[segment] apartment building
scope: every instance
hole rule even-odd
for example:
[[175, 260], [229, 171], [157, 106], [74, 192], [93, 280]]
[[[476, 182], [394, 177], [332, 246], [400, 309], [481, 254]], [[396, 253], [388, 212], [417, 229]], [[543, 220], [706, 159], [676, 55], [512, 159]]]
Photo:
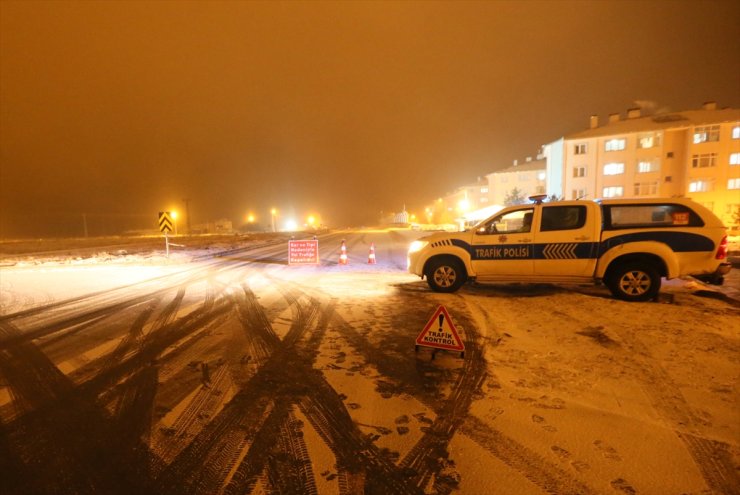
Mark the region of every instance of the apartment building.
[[612, 114], [605, 125], [599, 126], [598, 117], [592, 115], [589, 130], [568, 135], [544, 147], [547, 176], [547, 192], [568, 199], [667, 197], [689, 197], [713, 210], [731, 228], [740, 230], [740, 117], [740, 109], [717, 109], [715, 102], [705, 103], [702, 109], [646, 116], [641, 115], [640, 109], [629, 109], [624, 120], [620, 114]]
[[491, 173], [486, 176], [489, 183], [489, 204], [505, 205], [508, 197], [516, 190], [523, 199], [533, 195], [546, 193], [546, 161], [544, 156], [540, 155], [535, 159], [528, 157], [524, 163], [520, 164], [516, 162], [510, 167]]

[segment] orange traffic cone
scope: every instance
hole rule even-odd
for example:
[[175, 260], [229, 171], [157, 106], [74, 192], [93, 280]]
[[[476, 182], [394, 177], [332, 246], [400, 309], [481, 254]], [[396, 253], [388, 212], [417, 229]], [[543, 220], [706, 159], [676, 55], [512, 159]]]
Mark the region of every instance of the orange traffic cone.
[[376, 259], [375, 252], [374, 243], [371, 243], [368, 260], [368, 264], [376, 264]]
[[339, 260], [339, 264], [342, 265], [347, 265], [348, 263], [347, 250], [346, 245], [344, 240], [342, 240], [341, 248], [341, 252]]

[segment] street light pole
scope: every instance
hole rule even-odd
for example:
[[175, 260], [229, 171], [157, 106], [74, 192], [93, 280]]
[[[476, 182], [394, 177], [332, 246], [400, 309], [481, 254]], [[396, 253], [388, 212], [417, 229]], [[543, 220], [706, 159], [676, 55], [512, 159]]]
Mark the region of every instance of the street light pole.
[[276, 218], [277, 210], [274, 208], [271, 209], [272, 223], [272, 231], [275, 232], [276, 232]]
[[184, 204], [185, 202], [186, 214], [187, 234], [190, 235], [191, 233], [191, 223], [189, 211], [189, 204], [190, 198], [184, 198], [183, 200]]

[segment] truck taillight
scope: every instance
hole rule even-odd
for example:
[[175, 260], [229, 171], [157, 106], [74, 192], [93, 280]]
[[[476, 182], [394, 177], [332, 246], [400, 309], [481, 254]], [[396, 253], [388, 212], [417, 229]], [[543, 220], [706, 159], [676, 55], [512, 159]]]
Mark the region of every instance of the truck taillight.
[[718, 247], [716, 255], [716, 259], [721, 260], [726, 258], [727, 254], [728, 245], [728, 241], [727, 236], [724, 236]]

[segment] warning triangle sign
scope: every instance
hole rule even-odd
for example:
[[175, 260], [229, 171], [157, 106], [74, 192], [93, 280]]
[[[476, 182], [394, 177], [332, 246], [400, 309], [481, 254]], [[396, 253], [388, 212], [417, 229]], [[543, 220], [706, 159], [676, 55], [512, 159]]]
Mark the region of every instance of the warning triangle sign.
[[424, 346], [448, 350], [464, 351], [464, 345], [447, 311], [444, 306], [439, 306], [429, 321], [416, 339], [416, 345]]

